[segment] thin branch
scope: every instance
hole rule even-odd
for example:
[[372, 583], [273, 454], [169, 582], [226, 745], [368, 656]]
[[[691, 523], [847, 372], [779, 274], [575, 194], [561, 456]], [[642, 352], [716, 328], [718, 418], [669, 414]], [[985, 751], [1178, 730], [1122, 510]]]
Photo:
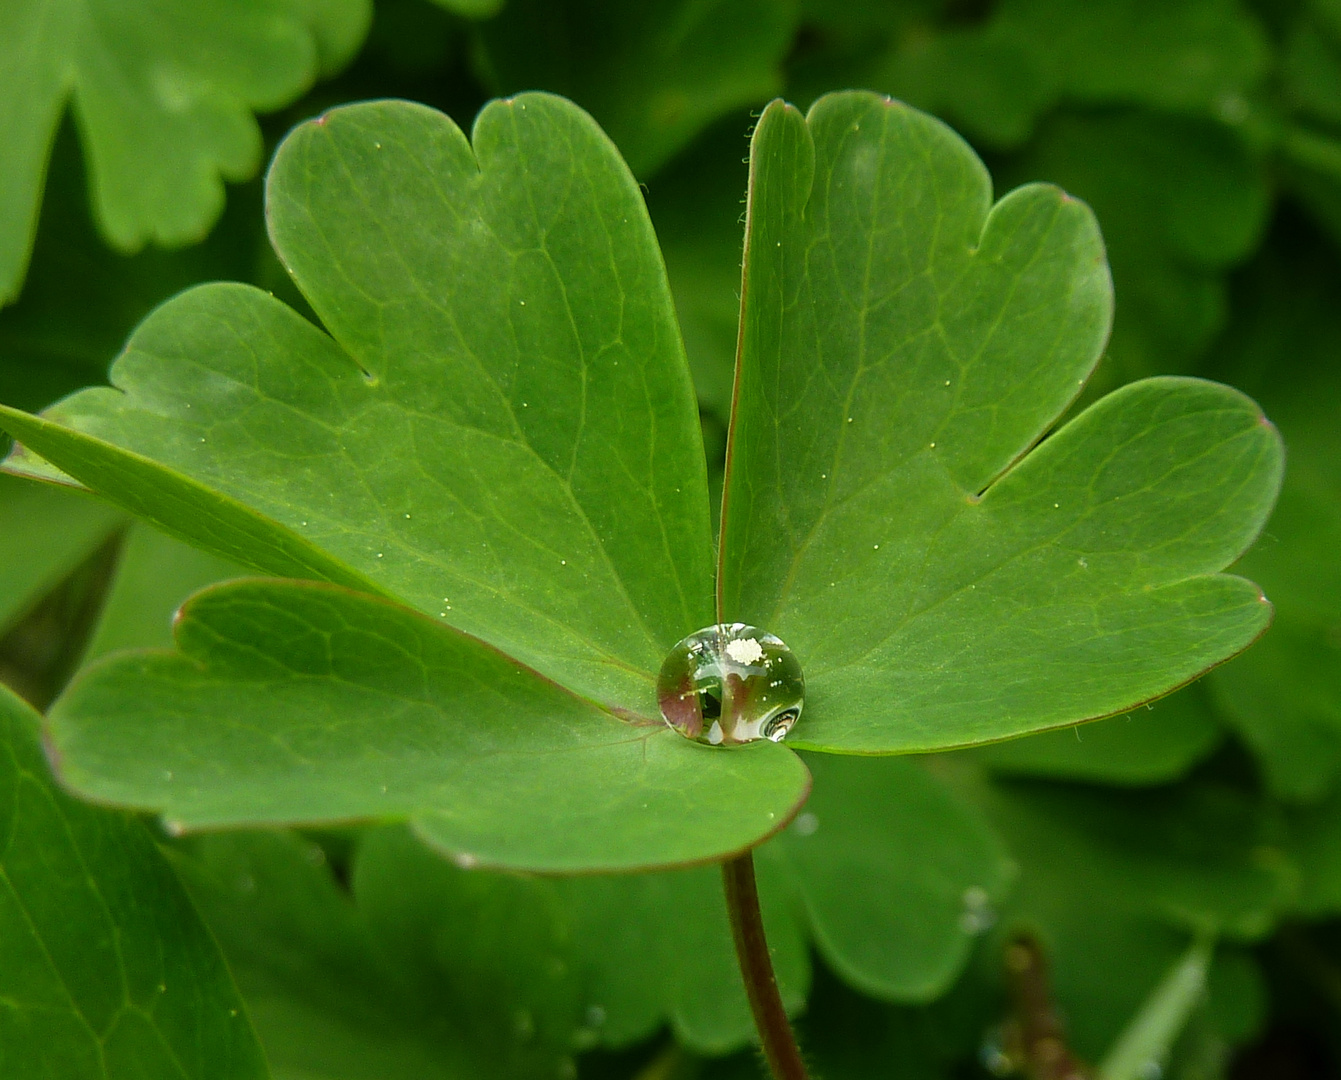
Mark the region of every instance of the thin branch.
[[722, 863], [726, 898], [738, 959], [751, 1009], [760, 1038], [764, 1056], [775, 1080], [808, 1080], [807, 1072], [782, 1002], [773, 970], [759, 905], [752, 854], [748, 853]]

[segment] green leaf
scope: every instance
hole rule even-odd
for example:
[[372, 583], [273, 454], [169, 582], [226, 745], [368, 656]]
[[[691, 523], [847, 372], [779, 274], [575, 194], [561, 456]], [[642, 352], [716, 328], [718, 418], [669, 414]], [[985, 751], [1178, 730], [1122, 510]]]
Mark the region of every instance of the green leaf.
[[990, 925], [993, 907], [1003, 899], [1016, 870], [996, 834], [977, 813], [914, 762], [807, 755], [816, 786], [803, 814], [776, 840], [760, 850], [760, 858], [775, 857], [790, 870], [791, 888], [804, 908], [810, 936], [821, 956], [845, 981], [864, 992], [894, 1002], [926, 1002], [945, 992], [967, 962], [973, 939]]
[[83, 562], [125, 520], [115, 509], [85, 495], [10, 476], [0, 475], [0, 633]]
[[1074, 1049], [1090, 1060], [1100, 1059], [1187, 946], [1191, 935], [1210, 932], [1242, 941], [1264, 937], [1277, 913], [1288, 903], [1297, 879], [1291, 865], [1276, 845], [1273, 814], [1260, 801], [1217, 786], [1203, 785], [1132, 792], [1102, 791], [1075, 785], [999, 781], [990, 785], [962, 784], [961, 789], [986, 813], [1020, 864], [1019, 880], [999, 923], [1000, 942], [1022, 927], [1039, 936], [1050, 959], [1056, 1005], [1065, 1014]]
[[1208, 937], [1198, 937], [1152, 992], [1105, 1057], [1098, 1070], [1099, 1080], [1140, 1080], [1149, 1075], [1151, 1062], [1162, 1069], [1166, 1067], [1170, 1051], [1204, 994], [1208, 974], [1214, 953], [1214, 941]]
[[85, 665], [114, 651], [141, 648], [166, 648], [172, 646], [172, 621], [175, 612], [193, 592], [218, 581], [241, 576], [241, 568], [172, 539], [138, 522], [128, 530], [104, 604], [83, 658]]
[[481, 74], [498, 94], [540, 87], [566, 95], [591, 111], [620, 149], [636, 176], [648, 178], [713, 120], [737, 109], [762, 104], [781, 89], [780, 65], [792, 41], [796, 20], [796, 0], [736, 0], [732, 3], [703, 3], [696, 0], [648, 0], [635, 4], [609, 0], [510, 0], [502, 15], [481, 27]]
[[[180, 612], [175, 629], [179, 653], [135, 653], [89, 668], [52, 709], [49, 733], [64, 779], [86, 797], [161, 811], [178, 828], [409, 818], [424, 839], [462, 862], [551, 871], [630, 868], [710, 859], [740, 851], [783, 826], [810, 786], [806, 770], [795, 756], [771, 742], [728, 755], [688, 742], [658, 721], [631, 726], [453, 628], [372, 597], [317, 583], [242, 581], [198, 593]], [[547, 792], [544, 812], [520, 829], [517, 816], [535, 805], [536, 792]]]
[[1221, 740], [1224, 731], [1210, 707], [1203, 685], [1199, 683], [1123, 716], [1071, 728], [1060, 729], [966, 751], [966, 755], [999, 773], [1125, 785], [1161, 784], [1176, 779], [1213, 750]]
[[648, 188], [648, 205], [662, 251], [699, 402], [725, 430], [730, 418], [740, 300], [742, 224], [747, 171], [741, 152], [751, 121], [741, 115], [721, 122], [657, 175]]
[[1078, 6], [1065, 0], [1004, 0], [981, 27], [947, 27], [940, 32], [908, 34], [897, 40], [883, 64], [871, 73], [869, 84], [948, 117], [975, 136], [1000, 147], [1024, 142], [1040, 114], [1062, 102], [1094, 104], [1138, 104], [1171, 111], [1239, 120], [1248, 107], [1245, 99], [1268, 70], [1271, 58], [1268, 40], [1253, 14], [1237, 0], [1103, 0]]
[[72, 117], [62, 124], [52, 152], [33, 256], [20, 300], [0, 311], [0, 402], [35, 411], [84, 386], [104, 383], [109, 365], [137, 323], [157, 304], [191, 284], [204, 280], [257, 277], [258, 265], [272, 265], [283, 275], [267, 244], [262, 221], [259, 181], [233, 190], [220, 224], [202, 244], [171, 252], [151, 248], [129, 256], [110, 250], [98, 235], [87, 201], [88, 182]]
[[1108, 327], [1111, 295], [1099, 237], [1088, 208], [1047, 185], [1021, 187], [993, 206], [987, 173], [968, 147], [939, 122], [886, 99], [855, 93], [822, 98], [806, 118], [780, 102], [768, 107], [754, 135], [741, 355], [724, 509], [720, 594], [722, 616], [767, 627], [790, 645], [805, 665], [809, 705], [794, 745], [845, 752], [906, 752], [966, 745], [1113, 714], [1176, 688], [1251, 643], [1266, 627], [1271, 609], [1253, 583], [1218, 573], [1252, 541], [1273, 502], [1282, 467], [1279, 438], [1250, 399], [1226, 387], [1190, 379], [1152, 379], [1114, 392], [1030, 450], [1075, 395], [1097, 360]]
[[1149, 375], [1189, 372], [1211, 344], [1228, 315], [1225, 273], [1259, 247], [1272, 203], [1266, 171], [1237, 133], [1207, 121], [1134, 110], [1090, 115], [1062, 114], [1045, 123], [1032, 143], [998, 172], [998, 179], [1011, 183], [1042, 178], [1089, 202], [1102, 228], [1116, 292], [1116, 320], [1098, 382], [1103, 390]]
[[[469, 1080], [503, 1075], [496, 1026], [475, 1036], [463, 1020], [461, 1006], [487, 1012], [490, 1001], [481, 997], [465, 1002], [443, 999], [441, 986], [426, 984], [408, 958], [381, 950], [360, 906], [336, 883], [324, 852], [319, 845], [289, 833], [241, 832], [191, 837], [173, 852], [175, 863], [236, 976], [276, 1080], [387, 1080], [388, 1076], [424, 1080]], [[500, 1011], [511, 1003], [498, 1001]]]
[[[795, 1012], [804, 1004], [811, 978], [808, 943], [849, 983], [888, 1001], [929, 1001], [943, 993], [960, 972], [1011, 880], [1012, 867], [996, 837], [976, 813], [912, 761], [808, 758], [816, 772], [816, 789], [797, 823], [756, 852], [763, 911], [784, 1002]], [[403, 841], [375, 841], [355, 877], [356, 889], [376, 872], [378, 893], [391, 904], [380, 917], [401, 927], [412, 910], [419, 941], [455, 941], [460, 932], [453, 911], [485, 892], [516, 911], [510, 919], [513, 936], [569, 942], [565, 961], [580, 984], [583, 1027], [578, 1039], [619, 1047], [644, 1038], [668, 1022], [679, 1041], [699, 1052], [715, 1054], [738, 1048], [755, 1036], [738, 969], [717, 867], [636, 875], [568, 878], [522, 884], [502, 875], [456, 870]], [[489, 975], [477, 973], [475, 981], [498, 980], [519, 969], [515, 943], [486, 931], [468, 951], [489, 951]], [[455, 973], [463, 963], [443, 945], [439, 963]], [[429, 944], [400, 951], [430, 955]], [[563, 995], [551, 1008], [568, 1009]]]
[[583, 113], [557, 98], [529, 95], [487, 107], [475, 125], [475, 153], [445, 115], [400, 101], [349, 106], [296, 130], [280, 148], [268, 182], [268, 212], [277, 249], [335, 340], [258, 290], [228, 284], [199, 287], [160, 307], [138, 330], [111, 374], [116, 388], [78, 394], [47, 414], [56, 422], [106, 441], [5, 413], [27, 446], [164, 529], [250, 567], [290, 576], [313, 576], [384, 592], [495, 644], [537, 670], [607, 704], [655, 717], [653, 679], [667, 650], [682, 636], [712, 622], [709, 511], [696, 409], [661, 263], [638, 189], [609, 142]]
[[1293, 907], [1305, 918], [1316, 919], [1341, 915], [1341, 790], [1336, 790], [1329, 798], [1315, 805], [1293, 808], [1287, 814], [1288, 830], [1287, 851], [1300, 870], [1300, 888]]
[[431, 0], [439, 6], [450, 13], [469, 19], [485, 19], [495, 16], [502, 8], [507, 0]]
[[38, 715], [0, 687], [0, 940], [4, 946], [0, 971], [0, 1072], [6, 1076], [218, 1080], [258, 1080], [269, 1075], [221, 955], [143, 826], [127, 816], [87, 807], [61, 792], [51, 780], [37, 741]]
[[0, 304], [17, 296], [31, 247], [48, 153], [66, 103], [73, 100], [89, 159], [95, 215], [107, 239], [121, 251], [134, 251], [148, 241], [173, 246], [200, 240], [221, 212], [224, 200], [223, 179], [242, 180], [253, 174], [261, 162], [261, 137], [251, 113], [278, 108], [297, 97], [315, 79], [320, 64], [333, 64], [351, 55], [370, 11], [368, 0], [256, 0], [247, 4], [217, 0], [182, 6], [140, 0], [128, 8], [101, 0], [17, 0], [0, 13], [0, 129], [8, 157], [0, 191]]
[[351, 62], [359, 51], [368, 33], [373, 17], [372, 0], [287, 0], [288, 6], [301, 16], [313, 34], [321, 77], [330, 77], [337, 74]]
[[1257, 393], [1279, 420], [1289, 451], [1289, 467], [1278, 507], [1258, 545], [1240, 561], [1240, 568], [1262, 582], [1278, 605], [1276, 625], [1259, 646], [1211, 676], [1210, 684], [1227, 717], [1262, 762], [1268, 787], [1285, 799], [1319, 799], [1341, 779], [1341, 569], [1336, 554], [1341, 545], [1341, 374], [1335, 361], [1341, 346], [1341, 323], [1335, 304], [1341, 273], [1334, 251], [1315, 237], [1287, 233], [1269, 249], [1247, 277], [1215, 371]]
[[580, 989], [573, 963], [572, 946], [566, 915], [548, 879], [462, 870], [429, 852], [404, 829], [377, 830], [358, 846], [351, 887], [376, 946], [402, 982], [432, 1002], [448, 1003], [455, 1023], [483, 1047], [489, 1047], [507, 1075], [562, 1075], [561, 1065], [574, 1047], [574, 1034], [581, 1024]]

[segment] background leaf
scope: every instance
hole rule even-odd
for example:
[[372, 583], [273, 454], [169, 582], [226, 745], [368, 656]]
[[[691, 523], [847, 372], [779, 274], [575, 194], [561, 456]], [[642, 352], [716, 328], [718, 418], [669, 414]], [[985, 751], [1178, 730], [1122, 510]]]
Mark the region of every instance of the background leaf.
[[4, 630], [105, 541], [125, 519], [118, 511], [88, 496], [23, 479], [0, 475], [0, 631]]
[[[1012, 867], [1000, 843], [980, 817], [913, 762], [810, 759], [817, 774], [816, 791], [795, 824], [756, 852], [763, 908], [784, 1001], [795, 1012], [804, 1004], [811, 978], [808, 943], [849, 982], [889, 1001], [927, 1001], [943, 993], [963, 968], [975, 937], [987, 929], [1011, 879]], [[544, 890], [496, 874], [446, 867], [423, 848], [390, 834], [362, 848], [354, 881], [392, 901], [369, 913], [403, 932], [408, 911], [422, 945], [413, 951], [459, 976], [462, 960], [446, 948], [460, 932], [451, 913], [478, 896], [493, 895], [519, 939], [554, 942], [534, 950], [557, 949], [580, 995], [578, 1041], [620, 1047], [646, 1037], [668, 1022], [680, 1043], [712, 1055], [739, 1048], [755, 1037], [734, 951], [717, 867], [634, 875], [551, 879]], [[486, 983], [524, 970], [509, 940], [487, 931], [460, 951], [487, 961], [490, 973], [477, 976]], [[570, 1016], [570, 1002], [562, 995], [550, 1008]]]
[[942, 33], [910, 33], [894, 44], [881, 64], [874, 65], [866, 84], [943, 115], [995, 146], [1017, 145], [1029, 135], [1037, 116], [1061, 102], [1140, 104], [1183, 113], [1233, 116], [1247, 107], [1244, 100], [1267, 71], [1269, 52], [1263, 30], [1247, 7], [1236, 0], [1103, 0], [1078, 7], [1061, 0], [1002, 0], [980, 26], [946, 28]]
[[23, 0], [7, 5], [0, 22], [0, 139], [9, 149], [0, 202], [0, 304], [16, 297], [31, 247], [49, 148], [68, 99], [75, 101], [89, 158], [95, 214], [105, 236], [118, 249], [133, 252], [149, 240], [171, 246], [200, 240], [217, 217], [224, 202], [222, 179], [245, 180], [260, 165], [261, 139], [250, 112], [275, 109], [298, 96], [315, 79], [320, 66], [333, 66], [353, 53], [370, 11], [368, 0], [263, 0], [247, 5], [231, 0], [209, 0], [186, 8], [143, 0], [124, 10], [101, 0], [62, 4], [46, 0]]
[[1237, 317], [1217, 358], [1217, 371], [1256, 392], [1279, 421], [1289, 449], [1289, 466], [1279, 505], [1259, 543], [1240, 562], [1241, 569], [1259, 579], [1279, 606], [1275, 626], [1260, 647], [1212, 675], [1211, 684], [1227, 717], [1258, 756], [1270, 788], [1286, 799], [1319, 799], [1341, 777], [1341, 580], [1336, 553], [1341, 543], [1341, 372], [1335, 360], [1341, 347], [1341, 323], [1334, 303], [1341, 277], [1334, 252], [1292, 233], [1246, 277], [1238, 294]]
[[37, 743], [38, 716], [0, 687], [0, 940], [4, 963], [0, 963], [0, 1069], [5, 1075], [208, 1080], [258, 1080], [269, 1075], [222, 957], [142, 825], [123, 815], [87, 807], [60, 791], [51, 780]]
[[[409, 958], [380, 950], [361, 910], [335, 880], [325, 852], [318, 844], [291, 833], [261, 832], [193, 836], [174, 852], [174, 860], [236, 976], [277, 1080], [382, 1080], [391, 1075], [419, 1080], [452, 1080], [505, 1075], [498, 1046], [477, 1037], [437, 986], [425, 985]], [[489, 1006], [482, 996], [473, 1002], [477, 1011]], [[497, 1034], [486, 1027], [482, 1036]]]
[[1169, 791], [1114, 793], [1079, 786], [1017, 782], [961, 787], [985, 810], [1020, 864], [1019, 883], [998, 924], [1002, 938], [1023, 927], [1040, 936], [1051, 961], [1056, 1002], [1065, 1011], [1068, 1033], [1077, 1052], [1093, 1061], [1101, 1057], [1165, 972], [1187, 948], [1191, 933], [1208, 931], [1251, 941], [1266, 933], [1279, 906], [1288, 899], [1296, 879], [1280, 849], [1272, 845], [1273, 826], [1268, 810], [1222, 785], [1202, 785]]
[[485, 79], [498, 94], [543, 87], [571, 98], [591, 112], [609, 134], [636, 175], [646, 179], [715, 118], [745, 106], [763, 103], [781, 88], [779, 67], [793, 36], [796, 14], [795, 0], [738, 0], [734, 3], [702, 3], [695, 0], [652, 0], [634, 5], [609, 0], [510, 0], [502, 15], [481, 27], [480, 66]]
[[1194, 764], [1208, 755], [1222, 740], [1223, 730], [1207, 698], [1204, 686], [1198, 683], [1125, 715], [976, 748], [964, 753], [999, 773], [1124, 785], [1162, 784], [1180, 778]]

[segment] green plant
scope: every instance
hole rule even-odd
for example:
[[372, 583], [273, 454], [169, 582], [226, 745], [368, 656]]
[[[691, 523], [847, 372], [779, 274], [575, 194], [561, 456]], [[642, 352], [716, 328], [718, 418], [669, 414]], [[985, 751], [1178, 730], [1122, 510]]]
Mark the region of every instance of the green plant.
[[[0, 1053], [6, 1067], [116, 1077], [127, 1053], [146, 1076], [370, 1076], [725, 1075], [750, 1060], [709, 1061], [759, 1036], [775, 1076], [805, 1075], [786, 1019], [806, 1009], [800, 1043], [822, 1076], [871, 1076], [898, 1059], [916, 1076], [960, 1068], [1003, 1008], [1010, 1020], [983, 1060], [1050, 1076], [1039, 1038], [1061, 1037], [1108, 1080], [1147, 1075], [1152, 1064], [1212, 1076], [1261, 1023], [1261, 974], [1247, 951], [1291, 911], [1316, 919], [1335, 910], [1333, 586], [1319, 573], [1334, 525], [1333, 263], [1303, 225], [1280, 226], [1227, 305], [1225, 270], [1263, 242], [1272, 168], [1288, 173], [1288, 92], [1262, 89], [1272, 34], [1234, 4], [1186, 4], [1159, 29], [1166, 81], [1135, 76], [1115, 47], [1109, 79], [1086, 50], [1129, 17], [1113, 2], [1072, 25], [1055, 55], [1036, 49], [1046, 5], [1004, 3], [979, 26], [907, 2], [880, 15], [760, 2], [757, 11], [669, 3], [623, 20], [608, 56], [589, 52], [590, 28], [616, 18], [593, 0], [541, 12], [519, 1], [477, 27], [388, 0], [386, 10], [462, 44], [483, 86], [510, 89], [536, 78], [587, 103], [618, 144], [569, 100], [530, 92], [484, 106], [468, 139], [441, 111], [399, 100], [329, 108], [282, 140], [264, 183], [268, 248], [246, 194], [209, 247], [119, 262], [62, 222], [106, 308], [76, 313], [43, 218], [25, 301], [0, 316], [0, 382], [26, 407], [83, 383], [109, 341], [170, 289], [218, 272], [253, 283], [198, 284], [157, 305], [133, 331], [104, 388], [83, 389], [35, 415], [4, 406], [0, 424], [17, 439], [0, 491], [0, 672], [43, 708], [48, 758], [76, 802], [43, 776], [28, 706], [4, 696], [16, 781], [73, 821], [98, 916], [58, 866], [38, 866], [38, 819], [14, 814], [1, 855], [0, 949], [22, 941]], [[684, 635], [723, 620], [776, 632], [803, 663], [809, 698], [786, 743], [701, 747], [666, 728], [653, 689], [660, 662]], [[734, 170], [735, 109], [786, 80], [795, 91], [862, 80], [941, 108], [989, 143], [999, 179], [1074, 178], [1110, 232], [1120, 308], [1112, 353], [1113, 284], [1094, 212], [1056, 186], [1025, 182], [999, 199], [978, 155], [939, 120], [872, 92], [819, 95], [804, 114], [778, 100], [756, 117], [746, 173]], [[1224, 571], [1254, 544], [1282, 484], [1280, 437], [1242, 392], [1192, 375], [1227, 317], [1235, 329], [1208, 369], [1262, 399], [1292, 445], [1281, 510], [1243, 566], [1280, 604], [1279, 627], [1244, 657], [1166, 698], [1262, 635], [1272, 610], [1255, 583]], [[332, 102], [421, 78], [407, 32], [375, 31], [365, 59], [323, 93]], [[960, 101], [962, 53], [1035, 73]], [[125, 936], [120, 968], [68, 964], [99, 925]], [[1266, 791], [1226, 744], [1226, 723], [1265, 765]], [[49, 1056], [79, 1024], [88, 1064]], [[50, 198], [78, 209], [59, 149]], [[125, 807], [161, 818], [163, 858]], [[1190, 82], [1179, 58], [1196, 48], [1217, 59]], [[1220, 116], [1238, 93], [1258, 111], [1235, 126]], [[674, 1040], [616, 1059], [669, 1023]], [[738, 324], [730, 296], [744, 229]], [[534, 45], [567, 42], [544, 68]]]

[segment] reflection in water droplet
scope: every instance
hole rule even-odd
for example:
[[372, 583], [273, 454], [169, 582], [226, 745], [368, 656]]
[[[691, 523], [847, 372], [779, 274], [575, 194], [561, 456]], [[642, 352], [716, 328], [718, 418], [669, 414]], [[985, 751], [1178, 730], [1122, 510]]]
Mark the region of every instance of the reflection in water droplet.
[[762, 630], [740, 623], [715, 625], [696, 632], [677, 644], [663, 664], [656, 687], [662, 715], [670, 726], [688, 738], [713, 745], [730, 745], [765, 739], [781, 741], [799, 719], [804, 703], [804, 680], [798, 660], [780, 639]]

